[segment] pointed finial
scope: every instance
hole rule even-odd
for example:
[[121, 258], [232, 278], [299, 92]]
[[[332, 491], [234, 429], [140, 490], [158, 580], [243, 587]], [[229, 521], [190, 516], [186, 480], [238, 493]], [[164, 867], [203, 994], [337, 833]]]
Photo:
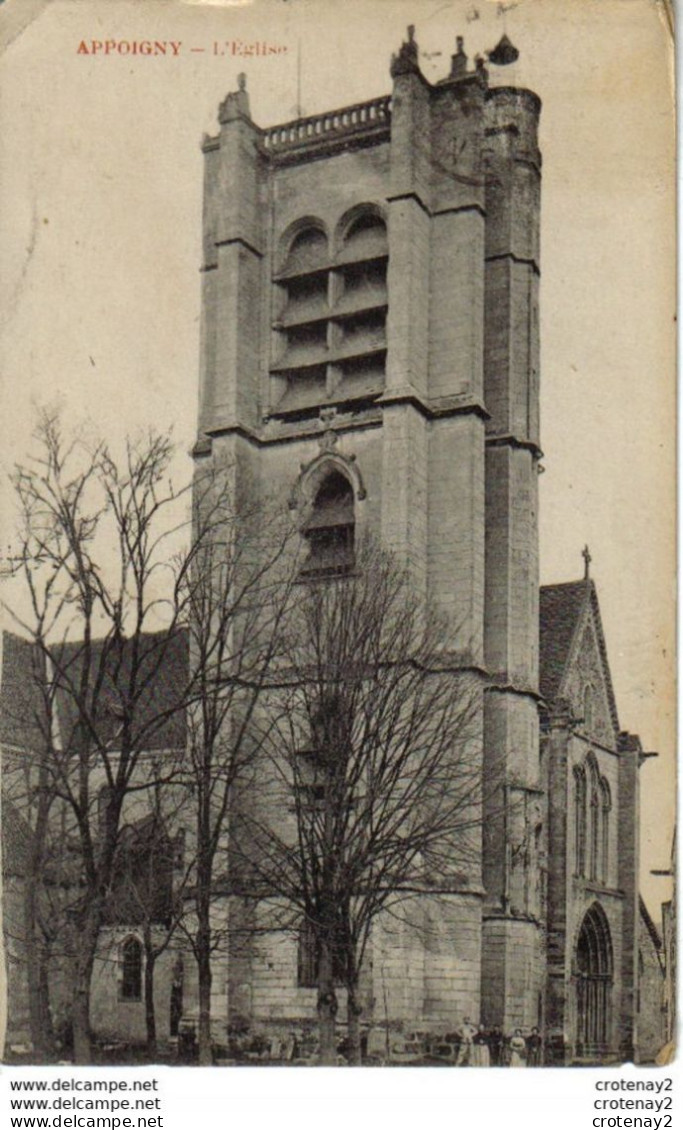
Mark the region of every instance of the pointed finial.
[[585, 545], [581, 555], [584, 559], [584, 579], [587, 580], [590, 578], [590, 564], [592, 560], [588, 545]]
[[412, 72], [419, 72], [418, 57], [418, 47], [415, 37], [415, 25], [410, 24], [407, 29], [407, 40], [402, 43], [398, 55], [394, 55], [392, 59], [390, 71], [392, 77]]
[[450, 79], [458, 78], [466, 74], [467, 68], [467, 57], [464, 50], [464, 40], [462, 36], [456, 36], [456, 52], [451, 57], [451, 62]]
[[224, 101], [220, 104], [218, 117], [221, 124], [226, 124], [231, 121], [239, 119], [250, 119], [249, 96], [246, 89], [246, 73], [240, 73], [237, 77], [238, 90], [227, 95]]

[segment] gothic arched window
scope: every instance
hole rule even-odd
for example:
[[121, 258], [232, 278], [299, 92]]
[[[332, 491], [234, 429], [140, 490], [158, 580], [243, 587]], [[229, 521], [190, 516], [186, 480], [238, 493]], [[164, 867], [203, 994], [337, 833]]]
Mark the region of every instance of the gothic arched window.
[[586, 873], [588, 878], [593, 881], [598, 880], [600, 871], [601, 821], [600, 786], [600, 774], [595, 756], [591, 751], [586, 758], [587, 797], [588, 807], [588, 820], [587, 867]]
[[582, 876], [585, 872], [586, 834], [586, 777], [582, 768], [578, 767], [574, 769], [574, 815], [575, 837], [575, 868], [577, 876]]
[[355, 527], [353, 490], [346, 477], [334, 469], [325, 478], [317, 490], [311, 512], [302, 531], [309, 545], [309, 554], [301, 572], [307, 576], [329, 576], [347, 573], [353, 568]]
[[131, 936], [126, 939], [121, 948], [121, 999], [129, 1001], [140, 1001], [142, 994], [142, 972], [143, 958], [142, 945], [136, 937]]
[[602, 777], [600, 784], [601, 800], [601, 854], [599, 875], [603, 882], [607, 885], [609, 874], [609, 816], [611, 809], [611, 795], [608, 782]]

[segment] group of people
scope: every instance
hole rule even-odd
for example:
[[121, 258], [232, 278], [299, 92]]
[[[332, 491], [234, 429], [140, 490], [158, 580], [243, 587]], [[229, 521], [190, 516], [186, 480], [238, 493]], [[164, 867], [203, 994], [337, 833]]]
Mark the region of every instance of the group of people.
[[499, 1026], [494, 1026], [487, 1030], [483, 1024], [475, 1025], [466, 1017], [459, 1032], [459, 1043], [457, 1064], [461, 1066], [508, 1066], [512, 1067], [541, 1066], [542, 1040], [538, 1027], [533, 1027], [525, 1038], [521, 1028], [516, 1028], [511, 1036], [507, 1036]]

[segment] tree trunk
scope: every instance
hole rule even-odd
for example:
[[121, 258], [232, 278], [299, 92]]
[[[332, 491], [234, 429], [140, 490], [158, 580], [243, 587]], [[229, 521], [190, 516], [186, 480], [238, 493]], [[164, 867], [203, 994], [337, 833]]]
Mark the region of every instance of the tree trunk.
[[92, 1063], [92, 1051], [90, 1027], [90, 992], [93, 968], [99, 930], [99, 916], [94, 906], [75, 939], [76, 950], [73, 1007], [73, 1041], [74, 1063], [80, 1065], [88, 1065]]
[[27, 964], [30, 1033], [35, 1055], [39, 1062], [49, 1057], [50, 1052], [54, 1051], [54, 1036], [49, 1005], [48, 946], [40, 922], [40, 896], [43, 889], [43, 874], [45, 862], [48, 821], [53, 797], [48, 790], [45, 765], [40, 765], [38, 805], [32, 833], [29, 862], [30, 869], [25, 887], [24, 904], [24, 935]]
[[89, 1019], [90, 989], [90, 976], [87, 971], [77, 968], [73, 1005], [73, 1047], [74, 1063], [78, 1065], [90, 1065], [92, 1061], [92, 1055]]
[[353, 1066], [360, 1066], [362, 1062], [360, 1018], [363, 1010], [358, 998], [358, 987], [355, 980], [350, 980], [347, 989], [347, 1028], [349, 1051], [349, 1064]]
[[53, 1049], [53, 1035], [49, 1006], [46, 946], [37, 926], [36, 898], [39, 879], [28, 884], [24, 901], [24, 928], [30, 1033], [34, 1052], [37, 1062], [45, 1060]]
[[209, 1066], [212, 1062], [211, 1033], [211, 996], [212, 978], [210, 954], [210, 928], [208, 920], [208, 906], [201, 909], [197, 935], [198, 993], [199, 1003], [198, 1036], [198, 1053], [200, 1066]]
[[53, 1037], [48, 998], [48, 983], [44, 945], [38, 940], [29, 941], [26, 953], [30, 1035], [36, 1062], [40, 1063], [48, 1059], [53, 1048]]
[[147, 1045], [147, 1054], [150, 1059], [156, 1058], [157, 1052], [156, 1024], [154, 998], [154, 976], [156, 956], [151, 946], [146, 939], [145, 950], [144, 992], [145, 1004], [145, 1014]]
[[336, 1066], [337, 1051], [336, 1046], [336, 1024], [337, 1002], [334, 986], [332, 954], [328, 940], [323, 938], [320, 948], [317, 1012], [318, 1011], [320, 1049], [319, 1054], [319, 1061], [322, 1066]]
[[39, 982], [38, 990], [40, 1003], [40, 1013], [42, 1020], [44, 1053], [48, 1057], [54, 1053], [55, 1047], [54, 1030], [50, 1007], [49, 984], [49, 971], [48, 967], [49, 957], [49, 945], [43, 941], [40, 947], [38, 978]]

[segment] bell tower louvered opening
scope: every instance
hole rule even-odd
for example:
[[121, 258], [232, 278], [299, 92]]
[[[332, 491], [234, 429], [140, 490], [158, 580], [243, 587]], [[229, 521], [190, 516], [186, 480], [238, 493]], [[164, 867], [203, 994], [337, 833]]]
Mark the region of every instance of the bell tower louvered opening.
[[372, 402], [383, 390], [386, 356], [387, 277], [388, 245], [385, 221], [376, 213], [363, 211], [355, 217], [340, 238], [337, 256], [332, 260], [324, 231], [311, 227], [297, 233], [290, 247], [281, 273], [274, 279], [279, 293], [279, 316], [274, 325], [276, 333], [276, 359], [270, 370], [273, 381], [273, 416], [300, 417], [315, 415], [321, 405]]

